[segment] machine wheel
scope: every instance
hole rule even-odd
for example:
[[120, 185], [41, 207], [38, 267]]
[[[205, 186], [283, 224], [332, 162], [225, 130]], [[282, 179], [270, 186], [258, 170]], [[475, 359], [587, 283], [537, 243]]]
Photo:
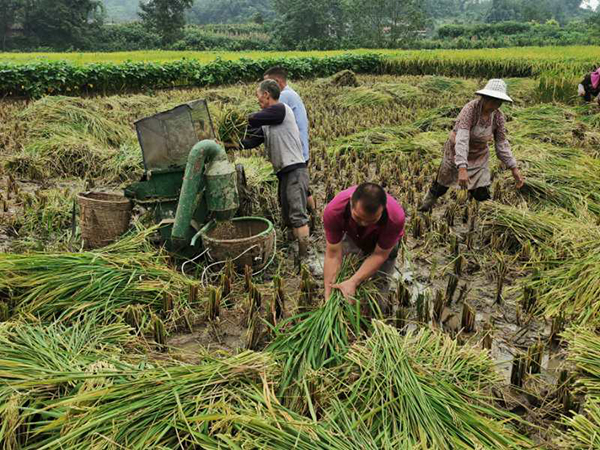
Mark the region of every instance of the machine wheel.
[[243, 217], [252, 215], [252, 204], [250, 192], [248, 186], [244, 168], [242, 164], [236, 164], [237, 183], [239, 202], [239, 206], [238, 210], [237, 215]]

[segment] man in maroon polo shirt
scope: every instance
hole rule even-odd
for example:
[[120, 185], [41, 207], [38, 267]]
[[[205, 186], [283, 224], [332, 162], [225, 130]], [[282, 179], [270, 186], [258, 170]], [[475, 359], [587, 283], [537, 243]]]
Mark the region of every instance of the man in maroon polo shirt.
[[[325, 299], [328, 299], [333, 289], [339, 289], [348, 300], [353, 298], [357, 288], [361, 283], [375, 275], [385, 278], [384, 292], [389, 289], [389, 279], [393, 273], [398, 252], [398, 244], [404, 234], [405, 214], [400, 204], [379, 185], [372, 183], [363, 183], [340, 192], [325, 208], [323, 219], [327, 243], [324, 267]], [[342, 264], [343, 257], [348, 254], [358, 254], [366, 258], [356, 273], [341, 283], [335, 285], [335, 280]]]

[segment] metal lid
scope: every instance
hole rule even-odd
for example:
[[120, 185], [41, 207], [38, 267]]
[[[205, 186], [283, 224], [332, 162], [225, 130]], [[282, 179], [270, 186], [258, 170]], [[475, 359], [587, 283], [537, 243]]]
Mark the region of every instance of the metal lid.
[[196, 143], [202, 140], [215, 138], [214, 130], [206, 100], [197, 100], [180, 105], [170, 110], [139, 120], [135, 122], [139, 142], [141, 147], [146, 171], [176, 167], [185, 166], [189, 152]]

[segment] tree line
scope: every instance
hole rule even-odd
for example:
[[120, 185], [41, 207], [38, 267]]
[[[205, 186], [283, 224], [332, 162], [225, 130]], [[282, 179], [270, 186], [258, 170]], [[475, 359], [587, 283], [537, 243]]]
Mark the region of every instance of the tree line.
[[[239, 0], [0, 0], [0, 34], [2, 50], [36, 49], [75, 50], [188, 49], [201, 50], [210, 48], [232, 50], [371, 48], [474, 48], [519, 45], [592, 43], [594, 30], [600, 30], [600, 14], [582, 8], [582, 0], [369, 0]], [[110, 23], [116, 16], [137, 19], [127, 24]], [[254, 27], [233, 25], [228, 28], [205, 24], [231, 24], [250, 23]], [[566, 27], [571, 22], [580, 26]]]

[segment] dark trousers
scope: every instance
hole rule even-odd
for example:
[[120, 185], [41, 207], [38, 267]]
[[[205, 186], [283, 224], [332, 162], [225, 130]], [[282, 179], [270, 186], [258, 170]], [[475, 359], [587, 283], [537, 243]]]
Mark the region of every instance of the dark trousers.
[[592, 99], [600, 94], [600, 87], [594, 89], [592, 85], [591, 74], [587, 74], [585, 78], [582, 80], [581, 84], [583, 85], [585, 92], [584, 98], [586, 102], [590, 102]]
[[[469, 195], [477, 201], [482, 202], [491, 199], [491, 195], [489, 186], [482, 186], [469, 191]], [[431, 194], [438, 198], [442, 196], [447, 192], [449, 188], [445, 186], [440, 185], [437, 181], [434, 181], [430, 189]]]

